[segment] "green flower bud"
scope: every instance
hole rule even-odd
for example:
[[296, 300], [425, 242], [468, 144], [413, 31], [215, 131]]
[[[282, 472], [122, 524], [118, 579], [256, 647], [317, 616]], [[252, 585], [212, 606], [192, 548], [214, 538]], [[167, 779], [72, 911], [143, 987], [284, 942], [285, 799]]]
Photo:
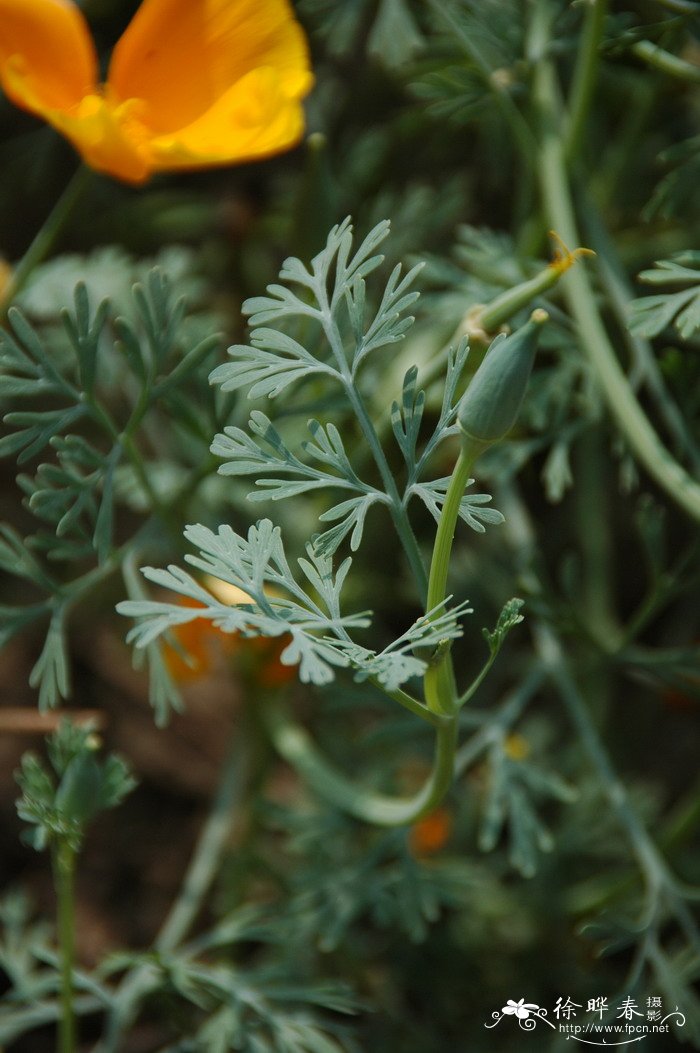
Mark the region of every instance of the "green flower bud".
[[492, 445], [505, 437], [516, 422], [525, 393], [535, 356], [541, 325], [549, 319], [545, 310], [536, 309], [527, 324], [508, 337], [498, 337], [492, 343], [461, 401], [458, 414], [458, 423], [465, 439], [486, 446]]
[[80, 754], [69, 763], [62, 777], [56, 795], [55, 803], [58, 810], [65, 819], [74, 821], [82, 825], [88, 822], [100, 808], [100, 799], [103, 787], [103, 774], [100, 766], [91, 754]]

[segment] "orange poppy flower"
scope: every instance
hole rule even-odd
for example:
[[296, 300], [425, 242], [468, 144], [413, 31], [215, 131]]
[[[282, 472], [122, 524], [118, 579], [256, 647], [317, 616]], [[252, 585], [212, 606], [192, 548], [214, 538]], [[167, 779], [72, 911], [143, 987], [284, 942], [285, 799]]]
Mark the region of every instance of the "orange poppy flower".
[[[163, 648], [163, 654], [166, 665], [172, 677], [180, 683], [187, 683], [207, 676], [212, 670], [216, 662], [217, 653], [221, 654], [235, 649], [236, 638], [225, 634], [204, 619], [196, 619], [177, 626], [171, 630], [171, 635], [177, 646], [173, 646], [166, 638]], [[186, 607], [203, 608], [204, 604], [194, 600], [181, 598], [179, 602]]]
[[0, 0], [0, 84], [13, 102], [45, 120], [71, 141], [90, 167], [131, 183], [141, 183], [157, 172], [213, 166], [263, 158], [292, 147], [302, 137], [304, 122], [301, 101], [313, 84], [305, 37], [287, 0], [145, 0], [114, 49], [105, 84], [99, 84], [97, 54], [85, 18], [72, 0]]
[[434, 854], [440, 851], [449, 840], [452, 830], [452, 819], [448, 811], [443, 808], [437, 808], [412, 825], [409, 836], [409, 846], [413, 855], [420, 858]]
[[246, 664], [248, 676], [261, 687], [272, 688], [281, 687], [297, 678], [297, 665], [287, 665], [282, 663], [281, 655], [290, 642], [291, 637], [287, 634], [277, 638], [258, 637], [243, 641], [250, 657]]
[[[237, 633], [232, 634], [223, 632], [206, 619], [195, 619], [172, 628], [170, 632], [176, 647], [166, 641], [164, 645], [164, 659], [171, 674], [180, 684], [208, 676], [214, 667], [218, 655], [236, 656], [239, 673], [247, 683], [265, 688], [280, 688], [297, 677], [297, 666], [283, 664], [280, 656], [291, 640], [288, 634], [275, 638], [260, 637], [244, 638]], [[252, 602], [246, 593], [231, 584], [207, 575], [204, 581], [218, 599], [231, 605]], [[183, 607], [202, 609], [205, 604], [182, 596], [179, 601]]]

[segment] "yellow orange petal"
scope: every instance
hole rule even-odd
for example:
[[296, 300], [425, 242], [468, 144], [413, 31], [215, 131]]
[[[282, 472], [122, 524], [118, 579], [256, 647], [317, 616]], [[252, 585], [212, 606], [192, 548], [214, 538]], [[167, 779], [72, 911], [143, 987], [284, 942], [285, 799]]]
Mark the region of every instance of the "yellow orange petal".
[[11, 287], [13, 275], [13, 270], [10, 264], [2, 257], [0, 257], [0, 304], [3, 301], [6, 291]]
[[148, 107], [147, 122], [155, 133], [166, 134], [187, 128], [212, 109], [233, 86], [252, 71], [266, 66], [276, 71], [280, 94], [288, 100], [299, 100], [312, 85], [306, 41], [302, 29], [295, 20], [288, 0], [145, 0], [115, 48], [107, 81], [121, 99], [135, 98], [144, 99]]
[[252, 597], [240, 588], [222, 579], [208, 574], [204, 576], [203, 583], [213, 594], [220, 601], [229, 605], [253, 605], [255, 602]]
[[297, 144], [303, 132], [304, 124], [303, 110], [298, 102], [289, 100], [284, 93], [274, 70], [267, 68], [251, 72], [220, 98], [200, 119], [170, 135], [156, 136], [150, 141], [151, 163], [155, 171], [233, 163], [266, 157]]
[[80, 10], [70, 0], [0, 0], [0, 82], [7, 95], [18, 105], [44, 117], [47, 110], [67, 110], [79, 103], [84, 96], [96, 90], [97, 61], [90, 33]]
[[87, 96], [68, 113], [48, 110], [43, 113], [44, 118], [71, 141], [88, 165], [98, 171], [104, 172], [130, 183], [143, 183], [151, 173], [147, 133], [138, 117], [138, 102], [133, 102], [116, 107], [99, 95], [92, 94]]

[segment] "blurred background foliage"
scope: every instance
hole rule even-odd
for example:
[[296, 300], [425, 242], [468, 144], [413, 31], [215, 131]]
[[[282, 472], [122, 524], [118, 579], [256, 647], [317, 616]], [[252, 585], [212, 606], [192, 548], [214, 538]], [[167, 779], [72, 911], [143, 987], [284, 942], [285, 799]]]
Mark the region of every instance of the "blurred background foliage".
[[[660, 995], [688, 1017], [679, 1039], [700, 1047], [700, 943], [689, 888], [700, 883], [698, 527], [641, 470], [611, 418], [558, 288], [544, 300], [552, 319], [517, 431], [478, 463], [477, 482], [507, 519], [479, 534], [462, 528], [454, 551], [453, 586], [476, 610], [454, 652], [458, 668], [476, 670], [485, 657], [482, 636], [510, 595], [523, 596], [526, 617], [463, 718], [467, 738], [456, 783], [443, 809], [411, 830], [377, 831], [334, 812], [307, 790], [273, 754], [259, 718], [271, 658], [183, 636], [181, 649], [200, 652], [200, 669], [190, 676], [168, 651], [151, 655], [151, 696], [161, 722], [184, 694], [184, 711], [155, 730], [146, 675], [134, 670], [114, 606], [144, 560], [157, 566], [183, 560], [183, 524], [228, 522], [243, 533], [254, 516], [241, 485], [216, 475], [208, 444], [225, 424], [244, 426], [251, 409], [271, 406], [213, 390], [206, 379], [230, 343], [245, 341], [242, 301], [263, 292], [289, 254], [307, 259], [322, 248], [329, 228], [350, 213], [360, 235], [388, 216], [390, 262], [425, 260], [416, 325], [371, 374], [376, 417], [399, 396], [403, 374], [415, 361], [428, 375], [471, 308], [536, 274], [551, 256], [536, 174], [529, 2], [513, 0], [298, 0], [297, 13], [309, 33], [317, 85], [308, 102], [308, 139], [288, 156], [235, 169], [158, 178], [137, 191], [96, 176], [56, 252], [22, 293], [19, 307], [61, 366], [73, 352], [59, 316], [83, 281], [92, 313], [106, 296], [113, 304], [99, 335], [101, 400], [124, 422], [138, 387], [138, 345], [148, 338], [148, 311], [174, 318], [179, 295], [188, 303], [162, 359], [166, 371], [198, 347], [182, 387], [153, 398], [133, 434], [158, 503], [155, 516], [132, 463], [114, 468], [109, 531], [90, 475], [104, 498], [111, 440], [91, 425], [77, 454], [59, 443], [31, 451], [17, 484], [11, 458], [2, 461], [3, 605], [29, 614], [3, 615], [2, 699], [13, 709], [52, 705], [72, 684], [71, 706], [99, 710], [104, 739], [128, 758], [141, 786], [91, 830], [78, 883], [83, 1034], [97, 1040], [104, 1003], [129, 1035], [124, 1050], [368, 1051], [517, 1050], [527, 1041], [563, 1050], [566, 1036], [525, 1038], [506, 1020], [492, 1033], [482, 1026], [511, 997], [551, 1007], [561, 999]], [[600, 74], [574, 175], [584, 242], [597, 251], [596, 296], [630, 381], [670, 450], [697, 475], [700, 462], [700, 330], [696, 294], [700, 232], [700, 6], [692, 0], [612, 0], [604, 27]], [[30, 1053], [48, 1048], [56, 983], [52, 932], [35, 917], [52, 913], [52, 896], [44, 862], [19, 843], [11, 773], [32, 737], [11, 727], [2, 736], [2, 905], [0, 1045]], [[430, 739], [409, 714], [391, 712], [379, 696], [343, 678], [329, 691], [292, 688], [299, 709], [331, 757], [372, 785], [414, 786], [428, 765]], [[76, 167], [70, 146], [4, 99], [0, 101], [0, 226], [6, 262], [20, 258]], [[197, 936], [152, 956], [147, 951], [176, 892], [231, 735], [241, 753], [235, 824]], [[349, 584], [352, 610], [372, 609], [390, 640], [417, 614], [415, 593], [394, 539], [376, 514]], [[552, 55], [566, 90], [581, 37], [585, 4], [553, 2]], [[357, 454], [363, 449], [343, 410], [310, 385], [299, 405], [274, 407], [297, 437], [311, 412], [336, 421]], [[124, 0], [83, 0], [82, 6], [105, 57], [138, 5]], [[290, 547], [310, 536], [324, 505], [309, 499], [274, 506]], [[109, 1002], [121, 976], [140, 976], [142, 1012], [130, 1032], [128, 1000]], [[64, 623], [37, 595], [72, 592]], [[418, 510], [415, 529], [428, 550], [435, 524]], [[654, 262], [669, 259], [688, 272], [676, 286]], [[439, 413], [438, 371], [427, 388], [429, 417]], [[691, 69], [660, 68], [656, 46]], [[52, 586], [34, 565], [51, 551]], [[169, 293], [148, 276], [155, 264], [169, 277]], [[440, 474], [449, 475], [456, 451], [445, 446]], [[50, 615], [57, 638], [40, 660]], [[84, 495], [72, 517], [61, 494]], [[648, 1038], [648, 1050], [669, 1050], [669, 1039]], [[18, 407], [0, 386], [2, 412]]]

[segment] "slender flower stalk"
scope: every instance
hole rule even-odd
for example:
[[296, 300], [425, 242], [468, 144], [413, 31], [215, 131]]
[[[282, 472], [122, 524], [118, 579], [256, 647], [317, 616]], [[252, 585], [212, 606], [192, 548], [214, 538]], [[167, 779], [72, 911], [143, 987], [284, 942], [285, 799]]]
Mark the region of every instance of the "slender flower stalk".
[[[460, 402], [458, 421], [462, 437], [462, 448], [448, 487], [436, 536], [430, 571], [426, 609], [429, 613], [445, 601], [451, 552], [462, 500], [474, 462], [488, 447], [502, 440], [515, 424], [525, 393], [534, 361], [541, 327], [549, 319], [545, 311], [536, 309], [528, 323], [509, 337], [495, 339]], [[429, 709], [443, 715], [452, 715], [459, 708], [454, 672], [449, 651], [436, 655], [424, 676], [425, 699]], [[468, 692], [463, 697], [464, 701], [472, 695]]]
[[76, 853], [74, 849], [66, 840], [58, 841], [52, 849], [53, 872], [57, 898], [57, 922], [60, 962], [60, 995], [61, 1013], [58, 1024], [57, 1053], [74, 1053], [77, 1039], [74, 1001], [73, 974], [75, 955], [75, 877]]
[[15, 298], [22, 290], [36, 267], [44, 261], [56, 244], [73, 215], [83, 196], [90, 177], [90, 170], [82, 165], [76, 171], [22, 258], [13, 271], [9, 280], [2, 291], [0, 302], [0, 317], [3, 317]]
[[[476, 458], [483, 448], [477, 444], [469, 443], [461, 451], [450, 481], [437, 530], [431, 565], [426, 607], [429, 612], [445, 600], [450, 559], [461, 501], [468, 483], [470, 471]], [[426, 703], [431, 711], [446, 716], [454, 715], [456, 707], [456, 696], [454, 674], [451, 657], [448, 653], [437, 657], [433, 664], [429, 665], [424, 677], [424, 688]]]

